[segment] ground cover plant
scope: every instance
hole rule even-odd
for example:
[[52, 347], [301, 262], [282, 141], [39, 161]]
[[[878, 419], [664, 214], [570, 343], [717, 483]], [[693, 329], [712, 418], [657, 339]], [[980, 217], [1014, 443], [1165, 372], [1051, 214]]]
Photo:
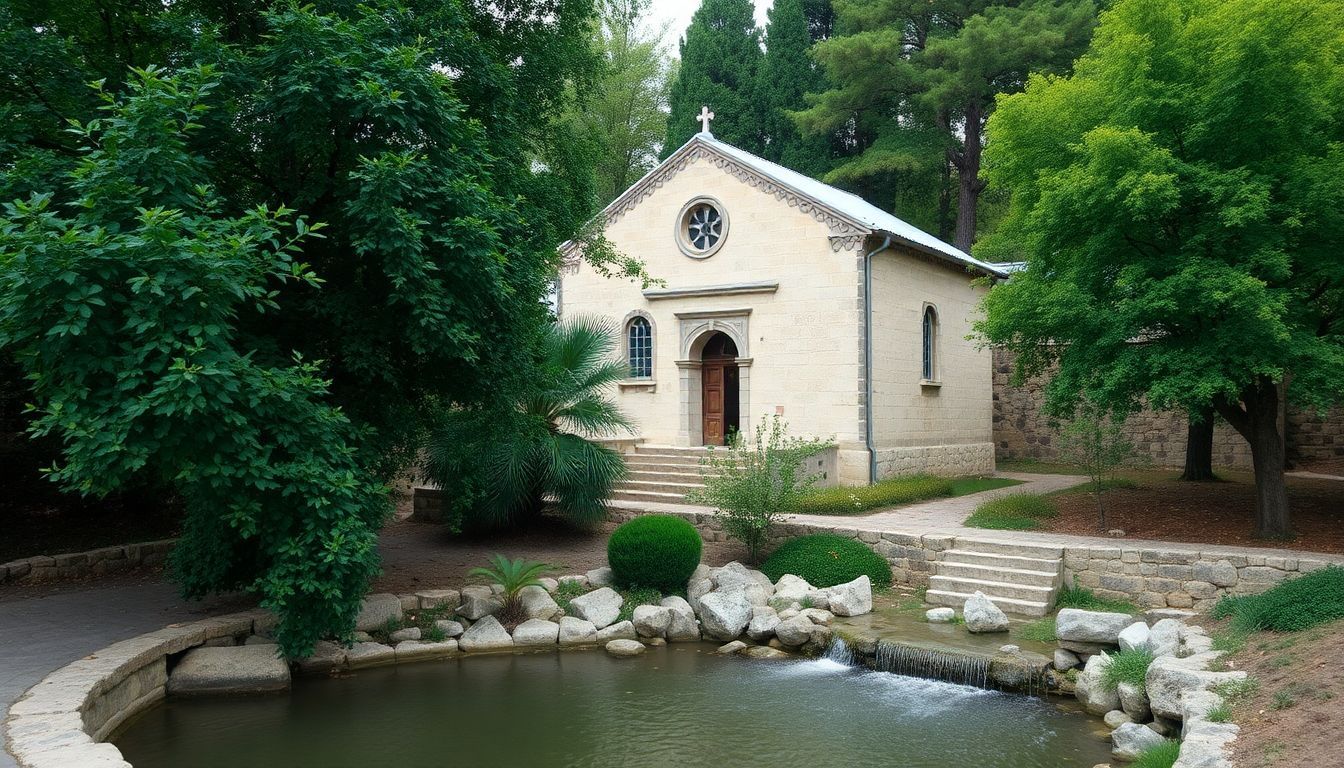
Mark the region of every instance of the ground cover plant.
[[1226, 596], [1219, 601], [1213, 612], [1214, 618], [1230, 618], [1232, 630], [1242, 632], [1265, 630], [1280, 632], [1296, 632], [1344, 617], [1344, 568], [1335, 566], [1328, 567], [1285, 581], [1258, 595]]
[[951, 478], [920, 474], [889, 478], [869, 486], [841, 486], [811, 489], [800, 498], [796, 512], [803, 514], [841, 515], [858, 514], [869, 510], [903, 505], [935, 498], [953, 497], [1020, 484], [1021, 481], [1005, 478], [974, 476]]
[[761, 570], [774, 582], [787, 573], [798, 576], [817, 587], [827, 587], [851, 581], [862, 575], [868, 575], [875, 587], [891, 586], [892, 580], [891, 568], [885, 559], [857, 540], [830, 534], [815, 534], [791, 539], [779, 546], [761, 566]]
[[1168, 739], [1142, 752], [1131, 764], [1131, 768], [1172, 768], [1179, 757], [1180, 749], [1180, 741], [1175, 739]]
[[989, 500], [983, 503], [966, 519], [965, 524], [970, 527], [1004, 530], [1032, 530], [1042, 527], [1042, 521], [1054, 516], [1056, 512], [1050, 500], [1038, 494], [1013, 494]]
[[1102, 598], [1098, 596], [1090, 589], [1079, 586], [1076, 582], [1071, 585], [1067, 585], [1061, 589], [1056, 599], [1056, 608], [1072, 608], [1096, 611], [1135, 614], [1138, 608], [1133, 604], [1123, 600]]
[[1155, 658], [1149, 649], [1138, 648], [1138, 649], [1123, 650], [1109, 656], [1110, 662], [1104, 669], [1102, 675], [1102, 683], [1105, 688], [1113, 689], [1121, 683], [1129, 683], [1144, 691], [1146, 671]]

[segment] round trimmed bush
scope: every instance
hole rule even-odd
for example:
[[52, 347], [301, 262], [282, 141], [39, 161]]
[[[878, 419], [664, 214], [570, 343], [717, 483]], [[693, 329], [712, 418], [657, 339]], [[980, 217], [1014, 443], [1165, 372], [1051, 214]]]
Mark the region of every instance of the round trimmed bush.
[[892, 582], [891, 568], [885, 559], [857, 540], [830, 534], [815, 534], [792, 539], [782, 544], [760, 568], [774, 582], [787, 573], [803, 578], [815, 587], [828, 587], [852, 581], [862, 575], [868, 575], [874, 586], [889, 586]]
[[648, 515], [634, 518], [618, 527], [611, 535], [608, 542], [608, 560], [616, 584], [623, 587], [642, 587], [653, 588], [666, 593], [683, 591], [691, 575], [700, 562], [702, 547], [701, 537], [692, 524], [681, 518], [669, 515]]

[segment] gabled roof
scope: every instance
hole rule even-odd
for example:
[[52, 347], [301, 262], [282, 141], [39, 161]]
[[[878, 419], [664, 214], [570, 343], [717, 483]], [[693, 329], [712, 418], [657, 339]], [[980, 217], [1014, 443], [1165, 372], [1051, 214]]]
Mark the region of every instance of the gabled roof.
[[[704, 157], [745, 183], [772, 194], [829, 226], [833, 250], [851, 250], [860, 246], [867, 235], [889, 236], [896, 242], [931, 256], [955, 263], [994, 277], [1007, 277], [1009, 273], [1000, 266], [981, 261], [858, 197], [714, 138], [710, 133], [702, 132], [694, 135], [689, 141], [609, 204], [600, 214], [609, 225], [631, 210], [694, 160]], [[568, 254], [573, 243], [566, 243], [560, 247]]]

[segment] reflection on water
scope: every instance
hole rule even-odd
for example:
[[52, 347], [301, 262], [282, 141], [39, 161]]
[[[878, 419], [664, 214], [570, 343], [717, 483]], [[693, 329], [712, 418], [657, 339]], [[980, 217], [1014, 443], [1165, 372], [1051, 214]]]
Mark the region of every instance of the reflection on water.
[[702, 645], [671, 645], [625, 661], [583, 651], [458, 659], [363, 671], [337, 679], [299, 679], [289, 696], [174, 701], [146, 712], [116, 742], [136, 768], [239, 766], [374, 766], [571, 767], [754, 766], [895, 766], [901, 768], [1087, 768], [1108, 759], [1108, 745], [1096, 736], [1087, 718], [1040, 700], [850, 667], [833, 659], [777, 662], [718, 657]]

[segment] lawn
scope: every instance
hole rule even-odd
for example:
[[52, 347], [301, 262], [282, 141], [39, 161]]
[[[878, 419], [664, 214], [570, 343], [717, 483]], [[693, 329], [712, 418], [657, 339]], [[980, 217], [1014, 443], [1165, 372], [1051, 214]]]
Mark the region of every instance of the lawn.
[[1006, 478], [985, 476], [939, 477], [928, 475], [913, 475], [889, 478], [871, 486], [842, 486], [812, 489], [801, 499], [797, 512], [801, 514], [836, 515], [853, 515], [876, 509], [895, 507], [936, 498], [956, 497], [1020, 484], [1021, 481]]
[[1057, 513], [1050, 499], [1038, 494], [1013, 494], [989, 500], [979, 506], [964, 524], [970, 527], [1000, 530], [1034, 530], [1042, 528], [1048, 519], [1054, 517]]

